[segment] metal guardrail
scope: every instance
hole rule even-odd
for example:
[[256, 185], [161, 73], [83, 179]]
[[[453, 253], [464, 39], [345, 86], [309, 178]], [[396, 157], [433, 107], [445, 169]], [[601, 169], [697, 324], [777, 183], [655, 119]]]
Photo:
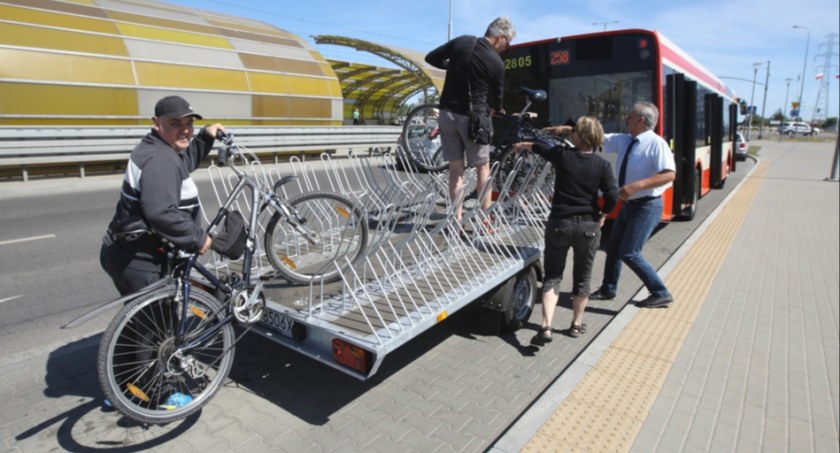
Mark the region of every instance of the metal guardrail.
[[[0, 127], [0, 168], [9, 172], [19, 171], [24, 181], [28, 181], [31, 168], [47, 169], [55, 167], [77, 166], [80, 176], [85, 177], [85, 165], [125, 161], [136, 144], [150, 129], [145, 126], [131, 127]], [[229, 126], [228, 130], [237, 135], [237, 141], [258, 154], [273, 156], [275, 162], [280, 156], [316, 152], [334, 151], [346, 148], [390, 148], [396, 144], [401, 128], [397, 126], [314, 126], [310, 127], [284, 126], [273, 127]]]

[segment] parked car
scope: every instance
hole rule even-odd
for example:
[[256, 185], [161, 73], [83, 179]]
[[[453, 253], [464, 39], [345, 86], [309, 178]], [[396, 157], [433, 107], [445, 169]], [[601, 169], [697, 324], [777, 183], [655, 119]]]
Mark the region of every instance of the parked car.
[[747, 141], [742, 133], [738, 132], [735, 138], [735, 159], [739, 161], [743, 161], [747, 159], [749, 145]]
[[784, 135], [790, 136], [797, 135], [812, 135], [813, 131], [811, 127], [807, 124], [802, 122], [785, 122], [780, 128], [780, 133]]
[[[415, 166], [409, 161], [421, 162], [430, 167], [436, 167], [442, 165], [443, 161], [441, 153], [441, 141], [439, 133], [439, 126], [435, 123], [423, 124], [411, 125], [406, 128], [407, 132], [407, 138], [400, 134], [399, 143], [403, 145], [397, 149], [399, 153], [403, 153], [407, 151], [411, 155], [399, 155], [397, 161], [398, 168], [403, 168], [406, 161], [411, 167]], [[422, 166], [419, 170], [423, 170]]]

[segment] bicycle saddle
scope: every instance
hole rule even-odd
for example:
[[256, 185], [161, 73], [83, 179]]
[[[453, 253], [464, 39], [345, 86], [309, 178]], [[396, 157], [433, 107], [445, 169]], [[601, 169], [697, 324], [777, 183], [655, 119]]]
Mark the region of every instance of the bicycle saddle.
[[536, 101], [543, 101], [547, 99], [547, 93], [543, 90], [538, 90], [532, 89], [525, 87], [520, 87], [520, 91], [525, 94], [529, 101], [533, 102]]

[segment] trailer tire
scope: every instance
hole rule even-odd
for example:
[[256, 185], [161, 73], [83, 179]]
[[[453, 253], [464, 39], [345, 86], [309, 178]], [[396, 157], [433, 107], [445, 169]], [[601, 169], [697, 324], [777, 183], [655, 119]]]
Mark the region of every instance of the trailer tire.
[[528, 321], [532, 313], [538, 294], [536, 272], [532, 266], [510, 279], [501, 293], [507, 293], [504, 303], [504, 307], [501, 327], [504, 331], [515, 332], [524, 326]]

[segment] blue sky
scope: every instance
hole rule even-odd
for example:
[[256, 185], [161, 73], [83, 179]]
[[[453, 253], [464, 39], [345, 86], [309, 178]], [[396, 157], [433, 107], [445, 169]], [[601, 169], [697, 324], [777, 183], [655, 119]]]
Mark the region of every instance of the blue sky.
[[[826, 61], [825, 53], [834, 51], [830, 69], [828, 117], [837, 117], [840, 106], [840, 82], [836, 77], [840, 60], [836, 54], [840, 40], [840, 3], [836, 0], [744, 0], [668, 1], [592, 0], [572, 3], [552, 0], [451, 0], [451, 18], [452, 36], [483, 33], [488, 23], [498, 16], [509, 16], [518, 30], [514, 43], [603, 30], [606, 22], [607, 29], [638, 28], [658, 30], [718, 76], [748, 102], [752, 98], [754, 63], [763, 63], [758, 71], [753, 104], [768, 117], [783, 107], [786, 94], [786, 79], [790, 79], [787, 105], [798, 97], [803, 79], [799, 78], [806, 64], [801, 114], [807, 121], [813, 116], [820, 82], [814, 78]], [[371, 0], [357, 1], [315, 0], [290, 2], [285, 0], [168, 0], [172, 3], [216, 12], [258, 19], [293, 33], [314, 43], [310, 36], [322, 34], [341, 35], [424, 52], [447, 41], [450, 0]], [[338, 46], [316, 45], [317, 49], [327, 58], [387, 66], [387, 62], [369, 54]], [[770, 67], [766, 104], [762, 101], [768, 60]], [[827, 48], [828, 34], [834, 34], [834, 49]], [[806, 26], [809, 30], [795, 29], [794, 25]]]

